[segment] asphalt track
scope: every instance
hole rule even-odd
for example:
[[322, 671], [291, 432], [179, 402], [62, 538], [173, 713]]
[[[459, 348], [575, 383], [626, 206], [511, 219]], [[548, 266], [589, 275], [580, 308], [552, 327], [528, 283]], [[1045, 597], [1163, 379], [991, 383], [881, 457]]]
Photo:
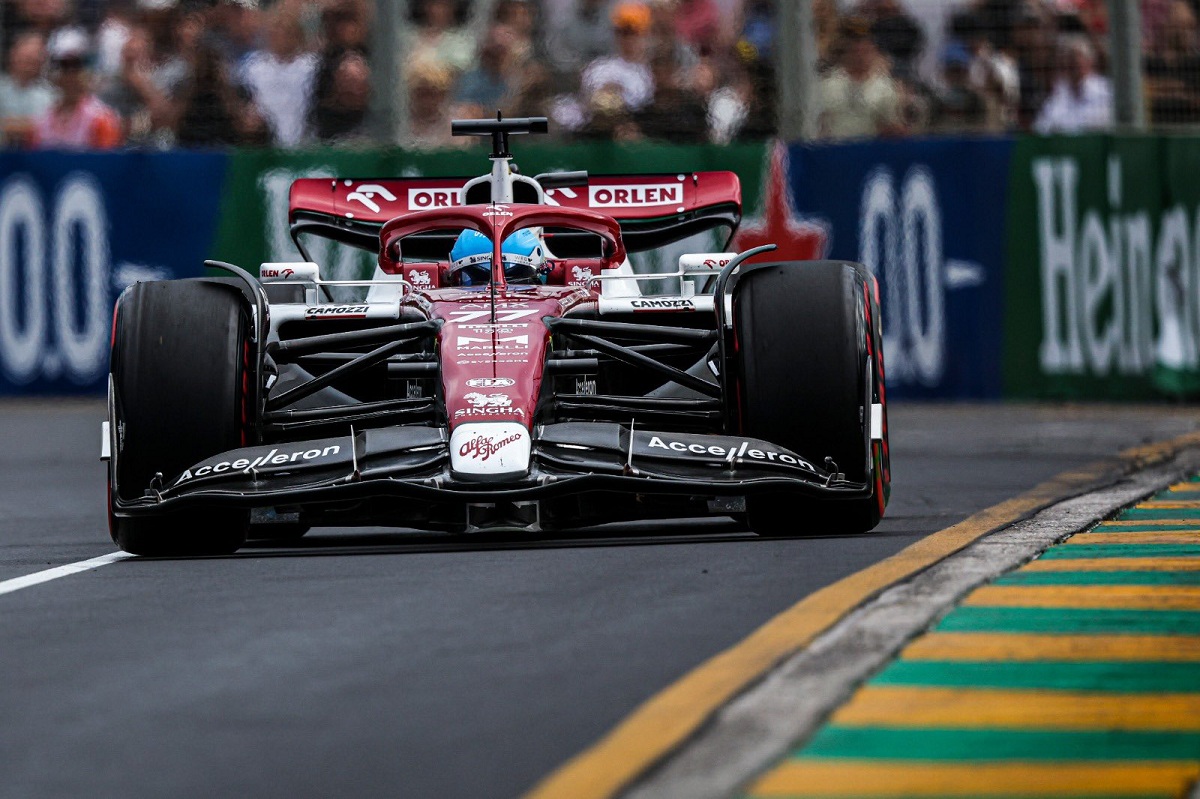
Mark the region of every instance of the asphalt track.
[[[811, 592], [886, 557], [922, 537], [1053, 476], [1119, 450], [1197, 429], [1195, 412], [1167, 406], [1151, 408], [897, 405], [891, 411], [894, 493], [887, 520], [867, 537], [762, 541], [715, 526], [699, 537], [695, 525], [626, 529], [638, 538], [615, 538], [612, 530], [590, 531], [583, 540], [514, 545], [501, 542], [449, 542], [380, 530], [312, 534], [297, 546], [247, 548], [234, 557], [188, 560], [129, 560], [0, 596], [0, 797], [77, 796], [264, 796], [513, 797], [593, 742], [645, 699]], [[93, 402], [5, 403], [0, 412], [0, 581], [112, 552], [102, 514], [103, 470], [97, 459], [102, 405]]]

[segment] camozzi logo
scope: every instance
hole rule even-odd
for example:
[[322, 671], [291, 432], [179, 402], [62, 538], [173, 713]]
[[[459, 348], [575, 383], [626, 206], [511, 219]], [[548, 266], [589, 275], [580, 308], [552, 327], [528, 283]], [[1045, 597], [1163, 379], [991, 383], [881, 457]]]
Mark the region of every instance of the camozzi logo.
[[346, 305], [338, 306], [334, 305], [310, 307], [305, 310], [305, 319], [333, 318], [361, 318], [367, 316], [368, 306], [364, 305]]
[[467, 441], [460, 447], [459, 454], [464, 457], [469, 457], [475, 460], [486, 461], [506, 446], [519, 440], [523, 437], [518, 432], [498, 440], [493, 436], [479, 435]]
[[636, 299], [631, 301], [632, 310], [639, 311], [653, 310], [666, 311], [688, 311], [695, 310], [695, 305], [693, 301], [689, 299]]

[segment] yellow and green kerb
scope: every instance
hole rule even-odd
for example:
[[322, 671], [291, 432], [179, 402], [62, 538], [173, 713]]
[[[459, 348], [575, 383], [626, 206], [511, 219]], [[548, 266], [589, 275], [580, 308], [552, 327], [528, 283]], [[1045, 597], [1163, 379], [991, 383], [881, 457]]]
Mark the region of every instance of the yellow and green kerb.
[[893, 663], [860, 688], [811, 739], [748, 786], [747, 797], [1186, 797], [1200, 776], [1200, 477], [1179, 484], [1050, 550], [1026, 566], [974, 591], [933, 629], [910, 644]]

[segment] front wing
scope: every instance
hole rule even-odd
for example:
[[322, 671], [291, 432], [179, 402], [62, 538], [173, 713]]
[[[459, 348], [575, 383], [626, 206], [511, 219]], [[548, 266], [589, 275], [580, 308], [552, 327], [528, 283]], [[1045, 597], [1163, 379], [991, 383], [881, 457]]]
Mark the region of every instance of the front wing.
[[450, 473], [449, 438], [444, 428], [397, 426], [360, 431], [356, 435], [236, 449], [213, 456], [162, 482], [137, 499], [121, 499], [113, 486], [114, 511], [120, 515], [154, 514], [200, 505], [249, 507], [322, 505], [389, 497], [468, 503], [535, 500], [588, 491], [626, 492], [635, 495], [740, 496], [757, 493], [782, 492], [827, 499], [852, 499], [871, 495], [872, 480], [858, 484], [818, 466], [802, 456], [762, 440], [741, 437], [632, 430], [616, 423], [570, 422], [535, 427], [530, 472], [522, 478], [493, 482], [458, 480]]

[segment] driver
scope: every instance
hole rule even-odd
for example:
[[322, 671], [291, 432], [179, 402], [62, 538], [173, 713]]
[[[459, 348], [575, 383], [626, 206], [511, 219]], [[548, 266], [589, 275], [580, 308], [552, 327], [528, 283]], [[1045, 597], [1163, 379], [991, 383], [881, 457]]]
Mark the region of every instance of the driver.
[[[525, 228], [510, 235], [502, 242], [501, 253], [506, 281], [511, 284], [532, 284], [540, 282], [546, 266], [546, 251], [539, 235], [532, 228]], [[450, 284], [466, 287], [488, 286], [490, 280], [492, 255], [492, 244], [490, 239], [475, 230], [465, 230], [459, 236], [451, 251]]]

